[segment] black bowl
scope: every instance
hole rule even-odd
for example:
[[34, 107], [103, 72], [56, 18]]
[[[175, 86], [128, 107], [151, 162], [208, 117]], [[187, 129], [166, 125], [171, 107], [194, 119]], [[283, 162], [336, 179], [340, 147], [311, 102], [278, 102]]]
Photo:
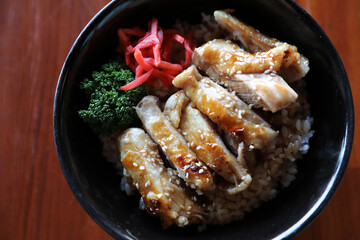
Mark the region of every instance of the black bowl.
[[[333, 195], [345, 171], [349, 158], [353, 139], [354, 121], [353, 102], [348, 80], [342, 62], [330, 41], [318, 24], [300, 7], [294, 1], [276, 0], [230, 0], [214, 1], [204, 0], [200, 1], [178, 0], [147, 0], [133, 1], [112, 1], [95, 16], [81, 33], [71, 49], [62, 69], [57, 86], [54, 107], [54, 132], [57, 151], [63, 172], [73, 192], [88, 214], [104, 229], [115, 238], [124, 239], [253, 239], [288, 238], [296, 236], [318, 216]], [[138, 210], [138, 203], [136, 199], [125, 195], [119, 188], [120, 179], [112, 165], [106, 162], [101, 153], [101, 145], [98, 139], [78, 117], [77, 110], [84, 106], [84, 96], [78, 87], [79, 81], [100, 63], [111, 57], [117, 42], [116, 30], [120, 27], [142, 26], [152, 17], [158, 17], [162, 26], [170, 26], [177, 18], [193, 22], [200, 21], [200, 12], [212, 13], [216, 9], [233, 8], [237, 10], [236, 14], [251, 25], [272, 36], [298, 46], [299, 51], [309, 58], [311, 70], [306, 78], [314, 123], [315, 134], [310, 142], [311, 148], [307, 155], [299, 163], [299, 171], [296, 180], [287, 188], [280, 192], [278, 197], [264, 204], [241, 220], [222, 226], [212, 227], [200, 233], [193, 227], [181, 229], [175, 227], [165, 230], [161, 228], [159, 221]]]

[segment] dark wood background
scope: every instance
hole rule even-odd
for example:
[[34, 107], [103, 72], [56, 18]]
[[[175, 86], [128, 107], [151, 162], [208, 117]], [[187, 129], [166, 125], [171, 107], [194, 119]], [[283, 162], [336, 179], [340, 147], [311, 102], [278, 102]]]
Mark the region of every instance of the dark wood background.
[[[52, 130], [52, 110], [54, 93], [59, 73], [66, 56], [75, 39], [85, 25], [108, 1], [104, 0], [30, 0], [0, 0], [0, 240], [27, 239], [78, 239], [112, 239], [109, 235], [104, 231], [90, 218], [77, 201], [70, 190], [60, 168], [55, 149]], [[337, 49], [345, 65], [350, 81], [354, 98], [357, 126], [360, 122], [358, 117], [360, 113], [360, 57], [360, 0], [298, 0], [297, 2], [308, 11], [323, 28]], [[345, 175], [334, 197], [318, 218], [301, 234], [295, 239], [360, 239], [360, 194], [358, 185], [360, 178], [360, 151], [358, 147], [360, 143], [360, 129], [356, 128], [352, 155]]]

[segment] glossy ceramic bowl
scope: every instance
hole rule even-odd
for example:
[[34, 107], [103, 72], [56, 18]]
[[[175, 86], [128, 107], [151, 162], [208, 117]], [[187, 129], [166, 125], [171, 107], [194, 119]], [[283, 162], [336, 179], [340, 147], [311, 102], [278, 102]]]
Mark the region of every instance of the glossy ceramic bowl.
[[[353, 102], [348, 80], [342, 63], [336, 51], [327, 36], [315, 21], [300, 7], [292, 1], [278, 0], [224, 0], [220, 1], [176, 0], [143, 0], [133, 1], [112, 1], [93, 18], [81, 33], [71, 49], [62, 69], [57, 86], [54, 107], [54, 133], [57, 152], [63, 172], [71, 189], [88, 214], [104, 229], [115, 238], [124, 239], [227, 239], [254, 239], [291, 238], [298, 234], [318, 216], [333, 195], [345, 171], [350, 154], [353, 137], [354, 123]], [[269, 35], [298, 46], [299, 51], [309, 58], [311, 70], [306, 78], [314, 123], [315, 134], [310, 142], [311, 148], [303, 160], [298, 161], [298, 174], [296, 180], [287, 188], [280, 192], [278, 197], [264, 204], [241, 220], [222, 226], [211, 227], [202, 232], [197, 232], [195, 227], [162, 229], [159, 221], [138, 210], [138, 200], [125, 195], [119, 188], [120, 179], [112, 165], [106, 162], [101, 153], [101, 145], [98, 139], [77, 115], [77, 111], [85, 105], [85, 98], [78, 86], [80, 80], [96, 66], [111, 57], [118, 41], [116, 31], [120, 27], [142, 26], [152, 17], [158, 17], [162, 27], [171, 26], [177, 18], [196, 23], [200, 21], [200, 12], [211, 13], [216, 9], [234, 8], [240, 18]]]

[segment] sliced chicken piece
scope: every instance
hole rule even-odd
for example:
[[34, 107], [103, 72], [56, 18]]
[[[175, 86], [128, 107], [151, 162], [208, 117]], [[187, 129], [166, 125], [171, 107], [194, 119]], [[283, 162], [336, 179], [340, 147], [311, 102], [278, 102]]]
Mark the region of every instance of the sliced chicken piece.
[[[248, 187], [252, 181], [252, 179], [250, 175], [247, 175], [243, 177], [242, 181], [238, 183], [236, 181], [236, 185], [233, 187], [231, 187], [227, 188], [227, 192], [231, 195], [237, 194], [238, 193], [248, 188]], [[242, 166], [242, 168], [247, 169], [247, 166], [246, 161], [244, 155], [244, 144], [242, 141], [238, 146], [238, 151], [237, 164], [240, 166]]]
[[118, 139], [118, 146], [121, 153], [121, 160], [123, 165], [139, 192], [146, 207], [147, 211], [151, 214], [159, 217], [164, 228], [166, 228], [174, 224], [182, 227], [188, 224], [198, 223], [202, 222], [204, 213], [203, 209], [190, 198], [179, 184], [180, 180], [174, 173], [166, 169], [163, 164], [156, 145], [146, 133], [142, 129], [136, 128], [131, 128], [124, 131]]
[[221, 136], [228, 148], [233, 154], [237, 156], [238, 152], [238, 147], [242, 140], [236, 137], [230, 133], [226, 131], [222, 130], [221, 131]]
[[264, 147], [276, 137], [278, 133], [272, 129], [270, 125], [249, 108], [247, 104], [242, 101], [234, 94], [229, 92], [219, 85], [210, 80], [209, 78], [201, 76], [194, 66], [191, 66], [176, 77], [173, 81], [173, 83], [176, 87], [183, 88], [186, 94], [200, 111], [209, 117], [212, 121], [216, 123], [223, 129], [243, 140], [246, 144], [251, 145], [255, 148], [260, 149]]
[[286, 107], [297, 99], [298, 95], [281, 77], [277, 75], [261, 74], [235, 74], [230, 80], [224, 79], [218, 82], [220, 84], [226, 87], [231, 91], [235, 91], [238, 96], [246, 102], [258, 108], [262, 108], [265, 110], [269, 110], [274, 113]]
[[293, 64], [286, 68], [281, 68], [279, 72], [279, 75], [283, 77], [288, 83], [294, 82], [301, 79], [307, 74], [310, 69], [309, 65], [309, 61], [305, 56], [301, 55], [300, 58], [300, 63], [298, 64]]
[[228, 31], [234, 34], [235, 37], [244, 44], [245, 47], [252, 53], [260, 52], [262, 51], [266, 51], [277, 46], [282, 43], [276, 39], [267, 36], [261, 33], [256, 29], [246, 24], [230, 14], [234, 10], [218, 10], [214, 12], [215, 19], [219, 24], [219, 25]]
[[[214, 40], [203, 45], [195, 50], [192, 59], [193, 63], [200, 69], [207, 73], [209, 77], [219, 84], [225, 86], [231, 91], [235, 91], [237, 95], [248, 103], [261, 108], [275, 112], [287, 106], [297, 99], [297, 93], [279, 76], [273, 73], [269, 74], [260, 73], [256, 74], [243, 74], [250, 72], [262, 72], [268, 66], [273, 69], [280, 70], [279, 62], [284, 60], [285, 53], [287, 48], [283, 45], [270, 50], [271, 53], [268, 58], [259, 57], [259, 55], [265, 53], [259, 53], [254, 56], [241, 50], [239, 46], [229, 41], [221, 40]], [[275, 52], [280, 52], [276, 56]]]
[[181, 114], [185, 106], [189, 103], [190, 99], [185, 95], [184, 91], [178, 91], [169, 97], [165, 104], [164, 111], [164, 113], [169, 119], [173, 124], [175, 128], [178, 128], [180, 122]]
[[246, 163], [242, 162], [238, 162], [231, 152], [226, 147], [220, 137], [216, 132], [212, 125], [203, 115], [200, 111], [188, 104], [181, 117], [180, 126], [179, 128], [188, 142], [189, 142], [192, 149], [199, 158], [203, 162], [230, 183], [238, 183], [243, 182], [246, 186], [250, 184], [252, 179], [249, 173], [247, 172]]
[[[227, 10], [223, 11], [219, 10], [214, 12], [215, 20], [224, 28], [230, 32], [232, 32], [236, 38], [238, 38], [251, 53], [266, 51], [279, 46], [283, 44], [283, 43], [273, 38], [267, 36], [261, 33], [256, 29], [244, 23], [229, 13], [233, 10]], [[304, 56], [299, 54], [296, 46], [291, 45], [291, 50], [298, 60], [299, 61], [292, 61], [292, 64], [289, 66], [284, 66], [281, 70], [281, 74], [287, 82], [293, 82], [300, 79], [306, 75], [309, 70], [309, 63], [308, 59]]]
[[[246, 165], [249, 172], [252, 172], [257, 163], [256, 155], [254, 150], [248, 146], [242, 145], [244, 146], [238, 146], [244, 143], [240, 141], [240, 139], [223, 130], [222, 129], [221, 136], [229, 150], [236, 156], [237, 156], [238, 161], [242, 162], [241, 158], [240, 157], [246, 160]], [[240, 151], [243, 155], [244, 156], [239, 156]], [[241, 150], [241, 151], [238, 150], [242, 149]]]
[[281, 109], [285, 108], [291, 103], [296, 101], [298, 95], [281, 77], [277, 75], [267, 74], [236, 74], [229, 80], [224, 80], [220, 83], [227, 87], [231, 91], [235, 91], [237, 95], [248, 103], [254, 105], [254, 107], [260, 107], [265, 110], [269, 110], [274, 113]]
[[285, 43], [273, 48], [266, 52], [260, 52], [253, 54], [247, 52], [243, 50], [236, 44], [228, 40], [218, 39], [214, 39], [195, 49], [194, 53], [192, 56], [192, 63], [197, 66], [211, 76], [215, 76], [218, 78], [231, 78], [234, 74], [259, 73], [278, 71], [283, 66], [287, 66], [291, 65], [293, 61], [298, 61], [297, 56], [294, 57], [291, 50], [291, 46]]
[[186, 141], [183, 137], [174, 127], [158, 106], [158, 98], [154, 96], [145, 96], [139, 103], [136, 108], [137, 114], [141, 120], [144, 128], [154, 141], [160, 146], [167, 157], [177, 170], [180, 177], [186, 181], [191, 187], [203, 191], [208, 191], [214, 189], [213, 178], [209, 170], [202, 162], [198, 160], [196, 155], [188, 146]]
[[[165, 106], [171, 104], [173, 111], [165, 111], [164, 112], [173, 124], [178, 126], [184, 137], [189, 144], [191, 148], [199, 158], [203, 162], [230, 183], [237, 183], [234, 187], [229, 188], [229, 194], [235, 194], [245, 189], [252, 181], [251, 175], [248, 173], [246, 163], [241, 153], [240, 158], [236, 158], [227, 148], [221, 138], [216, 132], [213, 126], [200, 111], [188, 104], [189, 100], [183, 91], [179, 91], [170, 97]], [[183, 98], [187, 98], [187, 105], [185, 108]], [[177, 119], [181, 116], [181, 121]], [[176, 102], [176, 99], [181, 101]]]

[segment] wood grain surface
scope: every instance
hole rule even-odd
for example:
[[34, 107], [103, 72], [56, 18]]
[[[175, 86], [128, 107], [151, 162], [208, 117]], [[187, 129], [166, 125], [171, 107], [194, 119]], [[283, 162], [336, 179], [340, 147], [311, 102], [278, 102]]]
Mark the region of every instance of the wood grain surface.
[[[104, 0], [47, 0], [16, 0], [0, 0], [0, 210], [0, 240], [27, 239], [35, 240], [42, 239], [112, 239], [87, 214], [74, 197], [63, 176], [57, 159], [52, 130], [52, 110], [54, 93], [59, 73], [66, 56], [75, 39], [85, 25], [108, 1]], [[337, 49], [345, 66], [351, 83], [356, 115], [356, 126], [360, 123], [358, 117], [360, 113], [360, 57], [360, 0], [298, 0], [297, 2], [310, 13], [326, 32]], [[295, 239], [360, 239], [360, 193], [358, 185], [360, 178], [360, 129], [356, 127], [352, 155], [345, 175], [334, 197], [318, 218]]]

